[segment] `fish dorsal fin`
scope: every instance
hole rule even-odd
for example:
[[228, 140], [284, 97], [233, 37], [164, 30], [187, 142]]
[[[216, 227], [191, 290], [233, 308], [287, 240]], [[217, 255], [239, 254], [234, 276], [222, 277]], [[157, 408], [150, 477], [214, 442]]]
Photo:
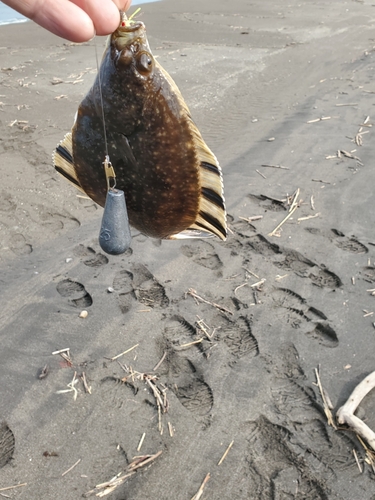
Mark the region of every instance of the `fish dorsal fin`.
[[84, 192], [78, 180], [75, 170], [73, 161], [72, 148], [72, 133], [67, 133], [64, 138], [59, 144], [55, 150], [53, 154], [53, 164], [55, 169], [59, 173], [75, 186], [75, 187]]

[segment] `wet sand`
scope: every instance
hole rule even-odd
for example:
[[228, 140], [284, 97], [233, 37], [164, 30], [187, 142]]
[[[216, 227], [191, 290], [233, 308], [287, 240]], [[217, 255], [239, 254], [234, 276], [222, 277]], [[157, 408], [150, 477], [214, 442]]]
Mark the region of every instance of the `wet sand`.
[[[142, 7], [152, 51], [177, 82], [204, 137], [223, 167], [230, 233], [226, 241], [157, 241], [134, 232], [131, 250], [121, 257], [105, 256], [97, 243], [102, 209], [82, 197], [52, 169], [51, 152], [71, 126], [79, 102], [92, 83], [96, 73], [95, 45], [100, 58], [104, 38], [80, 46], [66, 42], [30, 23], [0, 27], [0, 152], [1, 156], [0, 213], [0, 374], [1, 378], [0, 421], [5, 421], [16, 438], [13, 454], [10, 431], [0, 426], [0, 465], [12, 457], [0, 470], [0, 488], [28, 483], [16, 489], [3, 491], [12, 498], [74, 500], [127, 469], [135, 456], [162, 453], [149, 468], [143, 468], [107, 497], [119, 500], [192, 499], [209, 472], [202, 499], [373, 499], [373, 471], [364, 461], [364, 450], [351, 432], [337, 431], [327, 425], [313, 369], [320, 366], [322, 382], [337, 411], [363, 376], [374, 370], [374, 298], [368, 290], [375, 288], [374, 140], [372, 124], [375, 99], [374, 8], [370, 2], [302, 2], [240, 1], [175, 2], [168, 0]], [[375, 396], [371, 392], [361, 404], [361, 416], [375, 429]], [[152, 382], [168, 399], [168, 411], [159, 417]], [[298, 203], [294, 212], [273, 236], [273, 230], [287, 217], [294, 197]], [[53, 352], [70, 348], [71, 364]], [[69, 388], [76, 373], [76, 392], [57, 393]], [[352, 451], [356, 449], [364, 471], [361, 475]], [[235, 441], [220, 467], [218, 462], [231, 442]], [[81, 376], [84, 372], [91, 394], [86, 393]], [[110, 359], [134, 346], [138, 346], [116, 360]], [[48, 366], [48, 376], [39, 379], [41, 369]], [[87, 319], [79, 318], [80, 311], [87, 310]], [[145, 432], [141, 451], [136, 450]]]

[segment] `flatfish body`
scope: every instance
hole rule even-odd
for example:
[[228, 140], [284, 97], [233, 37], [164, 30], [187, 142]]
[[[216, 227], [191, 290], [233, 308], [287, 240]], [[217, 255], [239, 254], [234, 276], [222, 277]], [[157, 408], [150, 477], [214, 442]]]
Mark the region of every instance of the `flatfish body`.
[[103, 167], [103, 161], [106, 150], [103, 122], [104, 113], [108, 153], [116, 175], [116, 188], [124, 191], [130, 224], [148, 236], [159, 238], [203, 237], [213, 235], [225, 240], [227, 233], [222, 174], [217, 160], [202, 138], [176, 85], [170, 76], [153, 57], [149, 45], [144, 24], [138, 21], [128, 21], [124, 15], [120, 26], [109, 38], [95, 82], [79, 107], [72, 130], [57, 147], [54, 153], [55, 169], [102, 207], [106, 202], [107, 182]]

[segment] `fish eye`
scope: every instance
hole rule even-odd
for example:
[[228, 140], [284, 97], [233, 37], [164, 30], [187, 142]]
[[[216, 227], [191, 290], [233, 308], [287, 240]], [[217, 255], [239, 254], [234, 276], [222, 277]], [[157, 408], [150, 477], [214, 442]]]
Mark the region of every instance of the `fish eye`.
[[141, 52], [137, 58], [136, 63], [136, 67], [139, 72], [142, 76], [146, 76], [147, 75], [152, 71], [153, 67], [153, 61], [152, 56], [146, 52]]

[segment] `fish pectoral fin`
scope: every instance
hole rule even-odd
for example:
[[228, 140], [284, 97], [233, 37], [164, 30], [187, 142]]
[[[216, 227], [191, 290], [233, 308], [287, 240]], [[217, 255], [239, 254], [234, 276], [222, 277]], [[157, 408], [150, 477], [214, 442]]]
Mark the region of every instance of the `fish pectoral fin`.
[[213, 238], [215, 234], [209, 232], [198, 229], [190, 228], [187, 229], [178, 233], [170, 236], [166, 239], [176, 240], [189, 239], [200, 239]]
[[59, 144], [53, 153], [53, 164], [56, 171], [64, 177], [70, 182], [77, 188], [83, 192], [84, 192], [78, 180], [75, 170], [73, 161], [72, 150], [72, 133], [67, 133], [64, 138]]

